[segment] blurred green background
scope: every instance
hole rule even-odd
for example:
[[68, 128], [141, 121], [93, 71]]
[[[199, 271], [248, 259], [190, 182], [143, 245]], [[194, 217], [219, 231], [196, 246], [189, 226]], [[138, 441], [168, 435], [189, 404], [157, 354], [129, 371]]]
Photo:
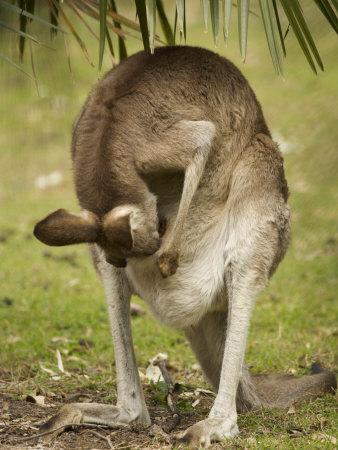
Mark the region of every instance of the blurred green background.
[[[46, 248], [32, 237], [32, 230], [35, 223], [48, 213], [60, 207], [78, 210], [73, 188], [69, 151], [72, 124], [82, 105], [90, 88], [101, 75], [97, 70], [98, 43], [81, 23], [77, 23], [95, 67], [89, 65], [77, 43], [71, 36], [67, 36], [67, 52], [63, 36], [59, 34], [51, 43], [46, 29], [44, 41], [54, 49], [32, 45], [37, 84], [11, 66], [0, 61], [0, 343], [0, 380], [22, 380], [28, 377], [40, 384], [49, 383], [49, 378], [40, 365], [56, 370], [55, 348], [60, 349], [63, 355], [65, 368], [76, 376], [76, 381], [66, 380], [63, 389], [80, 385], [115, 392], [113, 354], [103, 292], [89, 261], [88, 252], [85, 246], [69, 248]], [[327, 367], [334, 369], [337, 344], [338, 244], [338, 51], [336, 35], [328, 27], [312, 2], [305, 2], [304, 8], [325, 66], [325, 72], [313, 75], [290, 30], [286, 40], [285, 79], [276, 76], [270, 58], [260, 17], [250, 15], [247, 59], [244, 65], [241, 61], [235, 24], [227, 47], [223, 42], [215, 49], [211, 31], [205, 34], [198, 2], [187, 1], [188, 23], [187, 44], [207, 47], [232, 60], [248, 79], [262, 105], [267, 122], [284, 155], [286, 174], [291, 194], [293, 239], [286, 257], [258, 302], [254, 313], [246, 358], [256, 372], [275, 372], [304, 373], [312, 361], [319, 360]], [[134, 339], [139, 366], [144, 369], [149, 358], [161, 351], [167, 352], [171, 361], [179, 367], [178, 379], [196, 362], [183, 336], [159, 324], [148, 314], [133, 319]], [[317, 424], [318, 415], [326, 417], [325, 433], [334, 433], [334, 401], [327, 397], [301, 409], [295, 419], [311, 430]], [[291, 441], [283, 432], [284, 414], [276, 415], [276, 432], [269, 437], [260, 437], [260, 448], [269, 448], [280, 441], [291, 448], [317, 448], [331, 444], [309, 441], [304, 437]], [[1, 31], [0, 49], [8, 51], [17, 59], [17, 41], [9, 32]], [[129, 39], [127, 45], [130, 54], [142, 49], [141, 40]], [[28, 44], [24, 64], [27, 71], [32, 71], [30, 52]], [[130, 2], [125, 2], [123, 13], [136, 17]], [[102, 73], [111, 67], [112, 60], [106, 51]], [[90, 345], [80, 345], [81, 339], [89, 341]], [[246, 423], [254, 431], [257, 423]], [[90, 22], [97, 33], [97, 23]], [[32, 23], [31, 32], [39, 25]]]

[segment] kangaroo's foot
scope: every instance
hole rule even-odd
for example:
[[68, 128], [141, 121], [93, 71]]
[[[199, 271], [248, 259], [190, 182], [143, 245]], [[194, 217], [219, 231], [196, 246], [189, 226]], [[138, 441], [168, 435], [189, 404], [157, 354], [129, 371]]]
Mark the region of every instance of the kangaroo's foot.
[[188, 446], [189, 449], [193, 449], [206, 448], [210, 446], [212, 442], [219, 441], [227, 437], [235, 437], [239, 432], [238, 430], [236, 417], [231, 417], [229, 414], [229, 417], [218, 417], [205, 419], [189, 427], [182, 435], [178, 437], [177, 441], [183, 443]]
[[163, 278], [167, 278], [167, 277], [172, 275], [175, 274], [178, 267], [178, 263], [179, 255], [177, 251], [168, 249], [170, 250], [165, 250], [159, 254], [158, 261], [159, 268]]
[[75, 424], [91, 424], [102, 425], [114, 428], [125, 427], [133, 423], [137, 423], [146, 427], [151, 424], [149, 415], [147, 410], [141, 407], [134, 410], [129, 410], [125, 408], [111, 405], [95, 403], [72, 403], [64, 406], [59, 410], [57, 414], [53, 416], [39, 428], [41, 433], [49, 433], [45, 440], [49, 440], [62, 432], [68, 427]]

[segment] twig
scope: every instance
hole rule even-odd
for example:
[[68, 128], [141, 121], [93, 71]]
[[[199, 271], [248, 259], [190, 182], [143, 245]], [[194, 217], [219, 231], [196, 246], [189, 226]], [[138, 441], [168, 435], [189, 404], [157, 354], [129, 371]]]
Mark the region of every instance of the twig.
[[94, 430], [86, 430], [88, 431], [94, 435], [100, 438], [101, 439], [106, 441], [109, 446], [110, 449], [114, 450], [114, 448], [112, 444], [111, 440], [109, 436], [105, 436], [99, 433]]
[[167, 425], [165, 432], [168, 433], [174, 430], [179, 424], [181, 420], [181, 417], [176, 406], [173, 394], [175, 389], [175, 387], [169, 372], [166, 366], [166, 358], [162, 358], [159, 353], [158, 357], [153, 359], [153, 364], [158, 366], [160, 368], [164, 381], [168, 388], [168, 393], [166, 398], [167, 404], [170, 410], [173, 414], [172, 419], [173, 417], [172, 423]]

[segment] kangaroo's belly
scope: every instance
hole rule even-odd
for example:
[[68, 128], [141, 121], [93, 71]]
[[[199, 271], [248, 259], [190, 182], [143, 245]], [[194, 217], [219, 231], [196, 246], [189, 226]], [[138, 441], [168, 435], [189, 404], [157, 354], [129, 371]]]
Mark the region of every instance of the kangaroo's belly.
[[135, 258], [130, 260], [126, 269], [127, 275], [136, 293], [146, 301], [157, 318], [166, 324], [180, 329], [184, 329], [197, 323], [209, 310], [226, 309], [227, 296], [224, 281], [224, 274], [226, 255], [223, 234], [219, 226], [215, 229], [210, 230], [201, 238], [181, 247], [179, 268], [173, 276], [163, 279], [158, 268], [156, 255], [145, 258]]

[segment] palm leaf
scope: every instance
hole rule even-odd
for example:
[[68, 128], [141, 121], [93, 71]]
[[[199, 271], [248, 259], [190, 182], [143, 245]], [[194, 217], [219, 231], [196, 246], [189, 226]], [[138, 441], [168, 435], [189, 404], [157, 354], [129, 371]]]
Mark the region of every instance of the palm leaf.
[[99, 40], [99, 36], [96, 34], [92, 28], [85, 19], [78, 9], [75, 2], [72, 0], [64, 0], [66, 3], [68, 7], [72, 9], [79, 19], [93, 36], [98, 40]]
[[210, 0], [210, 11], [213, 35], [215, 45], [217, 45], [218, 41], [219, 31], [219, 0]]
[[243, 63], [246, 58], [247, 44], [248, 26], [249, 6], [250, 0], [238, 0], [238, 24], [239, 36], [240, 52], [242, 57]]
[[164, 9], [162, 0], [157, 0], [156, 4], [160, 22], [162, 30], [166, 40], [167, 44], [171, 45], [175, 45], [174, 35], [170, 25]]
[[156, 17], [156, 0], [146, 0], [146, 7], [147, 19], [149, 34], [150, 48], [152, 54], [154, 51], [155, 39]]
[[0, 21], [0, 27], [4, 28], [18, 35], [28, 39], [34, 42], [34, 43], [42, 45], [42, 44], [38, 39], [31, 35], [27, 33], [22, 31], [19, 29], [15, 28], [8, 24], [2, 21]]
[[106, 20], [107, 14], [107, 0], [100, 0], [99, 4], [100, 8], [100, 29], [99, 50], [99, 70], [100, 70], [102, 66], [105, 44], [107, 33], [107, 24]]
[[204, 24], [205, 32], [207, 32], [208, 28], [208, 0], [201, 0], [203, 15]]
[[[119, 56], [120, 61], [126, 58], [127, 56], [127, 52], [124, 40], [121, 36], [118, 36]], [[110, 0], [111, 10], [113, 13], [117, 14], [117, 10], [115, 2], [115, 0]], [[113, 23], [116, 28], [121, 29], [121, 25], [120, 22], [113, 18]]]
[[315, 0], [315, 2], [318, 7], [331, 25], [337, 34], [338, 32], [338, 19], [328, 0]]
[[323, 64], [320, 56], [308, 27], [307, 22], [306, 22], [299, 3], [298, 0], [294, 0], [293, 6], [295, 15], [298, 22], [306, 39], [311, 50], [321, 70], [323, 70]]
[[136, 8], [139, 21], [140, 24], [143, 43], [145, 50], [150, 50], [149, 35], [148, 25], [145, 0], [135, 0]]
[[285, 46], [283, 33], [282, 30], [279, 16], [278, 9], [276, 2], [276, 0], [272, 0], [274, 11], [276, 19], [281, 46], [283, 51], [284, 57], [286, 56], [286, 50]]
[[[177, 23], [180, 34], [181, 39], [183, 35], [185, 40], [186, 40], [186, 23], [185, 4], [185, 0], [176, 0], [176, 5]], [[175, 28], [176, 30], [176, 25]]]
[[[58, 27], [59, 19], [59, 10], [57, 6], [60, 2], [60, 0], [55, 0], [55, 2], [51, 3], [50, 4], [50, 20], [52, 25], [54, 25], [54, 27]], [[57, 33], [57, 29], [53, 28], [51, 28], [51, 35], [52, 39]]]
[[30, 78], [30, 79], [34, 80], [34, 77], [26, 71], [19, 65], [17, 64], [11, 59], [5, 55], [1, 53], [0, 54], [0, 58], [10, 65], [14, 67], [18, 70], [20, 71]]
[[310, 66], [315, 73], [317, 73], [316, 66], [310, 51], [308, 45], [307, 41], [303, 34], [303, 30], [298, 21], [295, 14], [294, 7], [296, 3], [292, 2], [289, 0], [280, 0], [285, 13], [289, 21], [290, 25], [294, 32], [300, 46]]
[[[26, 8], [30, 15], [32, 16], [34, 12], [35, 2], [35, 0], [20, 0], [19, 3], [20, 8], [17, 9], [21, 9], [22, 13]], [[26, 39], [24, 36], [20, 36], [19, 39], [19, 56], [21, 62], [23, 58], [23, 57]], [[19, 23], [19, 27], [22, 32], [25, 32], [27, 27], [27, 23], [28, 19], [27, 18], [24, 14], [20, 14]], [[13, 6], [15, 5], [11, 5], [9, 6]]]
[[224, 0], [223, 3], [223, 16], [224, 20], [223, 27], [224, 38], [225, 40], [228, 39], [229, 35], [230, 24], [231, 20], [232, 4], [232, 0]]
[[47, 27], [63, 33], [67, 33], [61, 27], [54, 25], [46, 20], [35, 14], [29, 11], [34, 11], [35, 1], [33, 0], [20, 0], [18, 4], [26, 4], [27, 10], [21, 8], [14, 5], [15, 4], [10, 4], [3, 0], [0, 0], [0, 6], [11, 11], [27, 18], [33, 20], [46, 26]]
[[[52, 6], [51, 12], [53, 15], [56, 14], [56, 17], [61, 16], [66, 25], [69, 29], [78, 43], [85, 57], [91, 66], [94, 66], [89, 57], [89, 54], [86, 45], [77, 32], [74, 26], [64, 11], [62, 7], [60, 2], [57, 0], [49, 0], [49, 4]], [[55, 9], [53, 8], [57, 8], [57, 13], [55, 13]]]
[[274, 9], [272, 4], [270, 0], [259, 0], [260, 7], [264, 26], [266, 36], [271, 57], [277, 74], [283, 74], [281, 52], [279, 35], [278, 34], [278, 29], [277, 22]]

